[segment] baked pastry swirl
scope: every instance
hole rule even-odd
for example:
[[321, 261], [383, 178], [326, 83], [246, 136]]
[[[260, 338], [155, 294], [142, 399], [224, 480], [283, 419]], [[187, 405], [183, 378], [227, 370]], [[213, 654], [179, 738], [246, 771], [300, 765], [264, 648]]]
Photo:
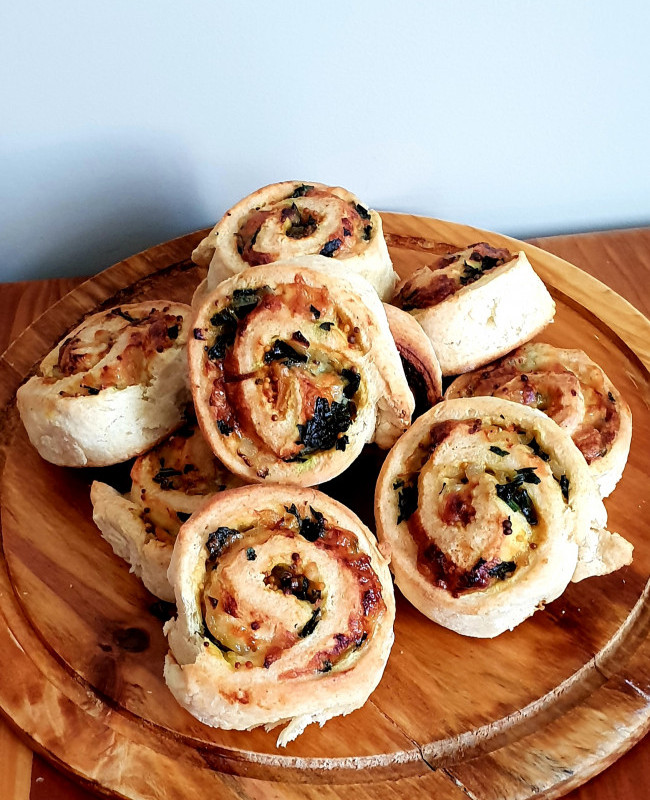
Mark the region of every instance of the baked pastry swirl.
[[281, 262], [249, 269], [221, 283], [199, 306], [188, 346], [191, 386], [199, 423], [216, 456], [233, 472], [253, 481], [283, 482], [310, 486], [338, 475], [354, 460], [367, 442], [376, 441], [379, 446], [387, 449], [409, 425], [414, 404], [380, 299], [364, 279], [348, 272], [343, 265], [333, 264], [327, 274], [304, 268], [297, 262]]
[[393, 640], [394, 598], [389, 570], [368, 529], [345, 507], [316, 490], [272, 485], [239, 488], [217, 495], [181, 528], [169, 572], [176, 595], [178, 617], [165, 626], [170, 648], [165, 667], [165, 680], [179, 703], [204, 723], [220, 728], [241, 730], [288, 723], [277, 740], [281, 747], [301, 733], [308, 724], [348, 713], [363, 705], [381, 678]]
[[31, 442], [44, 459], [61, 466], [105, 466], [124, 461], [145, 451], [181, 425], [185, 408], [190, 401], [185, 351], [191, 309], [188, 305], [164, 301], [151, 301], [117, 307], [89, 316], [48, 354], [41, 363], [37, 374], [17, 390], [17, 406]]
[[326, 269], [332, 261], [343, 261], [349, 271], [360, 274], [370, 282], [384, 301], [389, 299], [397, 280], [383, 235], [381, 218], [376, 212], [363, 206], [355, 195], [340, 187], [330, 187], [317, 183], [308, 184], [297, 181], [288, 181], [264, 187], [243, 199], [228, 211], [207, 237], [195, 249], [192, 258], [199, 265], [208, 267], [208, 289], [212, 289], [222, 280], [247, 268], [284, 260], [314, 256], [319, 269]]
[[223, 467], [206, 443], [196, 425], [188, 424], [135, 461], [131, 471], [132, 488], [125, 496], [107, 484], [95, 480], [91, 487], [91, 501], [93, 505], [93, 520], [116, 554], [128, 562], [149, 591], [163, 600], [174, 601], [174, 595], [167, 576], [167, 572], [177, 534], [182, 524], [213, 494], [242, 485], [242, 481]]
[[418, 270], [398, 285], [392, 302], [415, 317], [431, 340], [441, 365], [443, 375], [455, 375], [478, 367], [526, 342], [553, 320], [555, 304], [540, 278], [536, 275], [523, 251], [513, 255], [506, 249], [493, 247], [483, 241], [463, 248], [450, 246], [447, 254], [435, 256], [431, 264]]
[[630, 448], [632, 429], [631, 413], [628, 405], [600, 367], [581, 350], [559, 348], [543, 343], [528, 343], [492, 364], [458, 377], [448, 388], [445, 395], [447, 399], [488, 395], [524, 404], [542, 410], [569, 433], [584, 456], [604, 498], [611, 493], [622, 475]]
[[420, 418], [392, 449], [383, 466], [376, 489], [376, 515], [379, 539], [390, 544], [396, 583], [407, 598], [429, 618], [461, 634], [491, 638], [516, 625], [561, 594], [569, 582], [612, 571], [631, 561], [632, 546], [618, 535], [605, 531], [606, 511], [583, 457], [566, 433], [541, 412], [503, 399], [481, 397], [443, 401]]

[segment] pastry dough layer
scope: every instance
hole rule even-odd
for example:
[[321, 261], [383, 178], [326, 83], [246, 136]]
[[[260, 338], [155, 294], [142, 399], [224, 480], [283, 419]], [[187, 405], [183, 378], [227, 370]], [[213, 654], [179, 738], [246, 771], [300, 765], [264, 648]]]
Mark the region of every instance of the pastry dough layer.
[[165, 626], [170, 648], [165, 667], [165, 678], [175, 698], [199, 720], [216, 727], [241, 730], [287, 723], [277, 742], [281, 747], [298, 735], [308, 724], [351, 712], [363, 705], [381, 678], [393, 639], [394, 599], [388, 566], [368, 530], [349, 509], [315, 490], [270, 485], [245, 487], [218, 494], [181, 528], [169, 572], [176, 596], [179, 617]]
[[109, 485], [95, 480], [91, 487], [91, 501], [93, 505], [93, 520], [118, 556], [127, 561], [149, 591], [161, 599], [173, 602], [174, 594], [168, 580], [167, 573], [176, 537], [181, 526], [212, 494], [242, 485], [242, 481], [224, 468], [216, 458], [195, 425], [187, 425], [135, 461], [131, 471], [132, 487], [129, 493], [122, 495]]
[[477, 371], [460, 376], [449, 387], [445, 395], [447, 399], [488, 395], [521, 403], [542, 410], [569, 433], [585, 458], [603, 497], [610, 495], [623, 473], [630, 447], [632, 430], [631, 412], [628, 405], [600, 367], [591, 360], [583, 351], [557, 348], [544, 343], [528, 343], [493, 364], [488, 365]]
[[474, 369], [526, 342], [553, 320], [555, 304], [543, 283], [533, 270], [523, 251], [514, 256], [506, 250], [492, 248], [483, 242], [438, 258], [431, 266], [423, 267], [398, 286], [393, 302], [414, 316], [431, 340], [441, 365], [443, 375], [453, 375]]
[[184, 352], [191, 309], [186, 305], [161, 300], [120, 306], [88, 317], [42, 361], [38, 374], [17, 390], [17, 405], [30, 440], [43, 458], [61, 466], [106, 466], [126, 460], [145, 451], [181, 424], [183, 412], [190, 398]]
[[336, 476], [353, 461], [367, 442], [374, 441], [387, 449], [409, 425], [414, 404], [381, 302], [367, 281], [335, 262], [327, 274], [314, 270], [312, 258], [298, 262], [283, 262], [249, 269], [225, 281], [205, 297], [194, 318], [193, 333], [188, 345], [192, 393], [200, 426], [218, 458], [234, 472], [253, 481], [288, 481], [302, 485], [312, 485]]
[[562, 593], [568, 582], [611, 571], [631, 561], [632, 546], [622, 538], [605, 530], [606, 511], [585, 462], [569, 435], [541, 412], [506, 400], [482, 397], [444, 401], [419, 418], [390, 452], [381, 471], [376, 491], [375, 504], [379, 540], [390, 544], [395, 581], [406, 597], [430, 619], [469, 636], [492, 637], [512, 628]]
[[289, 181], [265, 186], [243, 199], [228, 211], [207, 237], [195, 249], [192, 258], [199, 265], [208, 266], [208, 289], [214, 289], [220, 281], [249, 267], [313, 255], [325, 272], [333, 261], [344, 262], [347, 269], [367, 279], [383, 300], [390, 299], [397, 277], [394, 272], [383, 235], [381, 218], [376, 212], [361, 205], [357, 197], [341, 187], [329, 187], [319, 183], [307, 184], [297, 181]]

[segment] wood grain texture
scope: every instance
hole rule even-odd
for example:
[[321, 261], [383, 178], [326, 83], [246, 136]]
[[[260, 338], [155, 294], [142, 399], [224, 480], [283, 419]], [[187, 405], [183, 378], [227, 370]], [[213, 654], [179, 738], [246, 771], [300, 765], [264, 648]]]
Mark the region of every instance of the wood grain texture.
[[[129, 760], [137, 757], [139, 774], [145, 764], [156, 765], [166, 782], [147, 786], [133, 770], [107, 776], [130, 796], [172, 797], [178, 770], [174, 765], [182, 762], [184, 789], [219, 789], [220, 797], [367, 796], [505, 797], [556, 796], [589, 777], [630, 745], [647, 728], [646, 639], [645, 599], [640, 601], [650, 562], [647, 546], [637, 544], [637, 559], [625, 578], [607, 576], [574, 587], [546, 612], [477, 652], [477, 644], [435, 627], [402, 601], [399, 606], [395, 648], [384, 680], [371, 699], [369, 716], [334, 721], [295, 742], [294, 758], [310, 759], [327, 748], [331, 757], [342, 758], [350, 744], [371, 750], [392, 741], [394, 754], [406, 753], [392, 774], [421, 773], [386, 784], [380, 769], [363, 771], [364, 781], [375, 771], [378, 784], [365, 788], [271, 784], [253, 777], [234, 777], [210, 771], [210, 783], [191, 784], [196, 761], [180, 747], [178, 737], [158, 738], [156, 757], [171, 749], [177, 760], [154, 762], [137, 720], [148, 720], [144, 730], [177, 724], [207, 765], [242, 772], [258, 769], [227, 762], [226, 750], [239, 756], [254, 745], [262, 755], [274, 755], [266, 734], [237, 734], [231, 740], [192, 729], [196, 721], [156, 717], [152, 707], [166, 704], [152, 665], [164, 649], [157, 624], [148, 619], [144, 592], [88, 526], [87, 476], [72, 476], [35, 458], [19, 434], [11, 444], [3, 481], [11, 488], [9, 509], [3, 492], [3, 533], [9, 566], [0, 605], [13, 638], [31, 645], [9, 700], [26, 715], [44, 707], [58, 709], [33, 738], [52, 754], [52, 736], [61, 738], [61, 718], [76, 732], [88, 735], [88, 717], [94, 722], [94, 738], [83, 758], [74, 750], [74, 736], [55, 757], [102, 786], [109, 785], [95, 762], [108, 746]], [[577, 337], [591, 356], [604, 365], [626, 397], [647, 390], [647, 372], [631, 351], [597, 319], [563, 296], [573, 292], [574, 272], [555, 261], [543, 263], [559, 293], [562, 316], [543, 339], [557, 343]], [[19, 376], [76, 322], [60, 308], [20, 345], [31, 353], [46, 348], [30, 362], [19, 353], [10, 354], [8, 375]], [[623, 501], [646, 481], [641, 442], [620, 488], [608, 503], [610, 519], [625, 534], [640, 510]], [[21, 509], [19, 486], [35, 481], [37, 493], [62, 494], [61, 511], [35, 521]], [[60, 558], [55, 537], [64, 522], [76, 538], [68, 545], [87, 568], [93, 561], [115, 594]], [[121, 653], [109, 656], [97, 644], [113, 647], [116, 629], [145, 628], [150, 644], [145, 653]], [[386, 224], [421, 237], [459, 234], [459, 227], [437, 229], [431, 221], [385, 215]], [[625, 319], [622, 333], [646, 323], [602, 288], [610, 306], [592, 306], [604, 318]], [[117, 285], [106, 273], [102, 289], [93, 284], [74, 300], [73, 308], [87, 314]], [[156, 291], [156, 282], [145, 277], [152, 261], [140, 255], [135, 263], [135, 294]], [[52, 684], [25, 709], [25, 675], [41, 681], [45, 671]], [[186, 292], [198, 276], [185, 264], [174, 278], [175, 291]], [[0, 632], [0, 653], [20, 660], [19, 651]], [[2, 604], [12, 585], [21, 599], [10, 612]], [[299, 773], [296, 765], [280, 764], [299, 780], [330, 777]], [[418, 261], [401, 250], [392, 254], [404, 269]], [[649, 411], [640, 398], [633, 409], [637, 422]], [[165, 270], [165, 253], [159, 249], [154, 261]], [[113, 600], [109, 622], [101, 610]], [[172, 258], [179, 258], [180, 243], [174, 243]], [[544, 669], [539, 668], [539, 652], [545, 653]], [[370, 725], [373, 737], [358, 735]], [[43, 327], [51, 325], [49, 347]], [[38, 537], [43, 525], [50, 535]], [[80, 676], [85, 693], [78, 694]], [[156, 702], [147, 704], [149, 690]]]

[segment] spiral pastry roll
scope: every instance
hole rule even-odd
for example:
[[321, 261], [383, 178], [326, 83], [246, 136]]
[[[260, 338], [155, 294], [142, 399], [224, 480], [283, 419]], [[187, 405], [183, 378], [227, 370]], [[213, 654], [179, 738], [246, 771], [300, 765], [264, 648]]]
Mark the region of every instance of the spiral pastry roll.
[[327, 274], [308, 269], [295, 262], [281, 262], [273, 265], [251, 268], [221, 283], [198, 309], [188, 347], [192, 391], [199, 423], [216, 456], [233, 472], [252, 481], [288, 482], [310, 486], [338, 475], [357, 457], [365, 443], [375, 440], [380, 447], [388, 448], [409, 425], [414, 403], [381, 302], [366, 280], [348, 272], [342, 265], [334, 264]]
[[186, 404], [190, 402], [185, 352], [191, 309], [186, 305], [162, 300], [121, 306], [89, 316], [42, 361], [37, 374], [17, 390], [17, 406], [30, 440], [43, 458], [57, 465], [74, 467], [111, 465], [128, 459], [145, 451], [181, 425]]
[[512, 628], [562, 593], [569, 582], [608, 572], [631, 562], [632, 546], [622, 538], [605, 530], [606, 511], [584, 459], [568, 434], [542, 412], [509, 401], [482, 397], [443, 401], [421, 417], [391, 450], [381, 471], [376, 492], [376, 516], [380, 541], [389, 542], [396, 583], [404, 594], [422, 613], [440, 624], [465, 635], [490, 638]]
[[91, 501], [93, 505], [93, 520], [116, 554], [130, 564], [134, 573], [140, 578], [148, 590], [161, 599], [174, 602], [174, 595], [167, 576], [167, 572], [177, 534], [180, 528], [208, 497], [219, 492], [242, 485], [242, 481], [223, 467], [206, 443], [196, 425], [186, 425], [153, 449], [136, 460], [131, 470], [132, 487], [129, 493], [123, 495], [107, 484], [95, 480], [91, 487]]
[[453, 375], [471, 370], [504, 354], [531, 338], [554, 319], [555, 304], [541, 280], [533, 270], [524, 252], [513, 255], [507, 249], [496, 248], [482, 242], [462, 248], [450, 247], [450, 253], [437, 256], [431, 265], [423, 267], [398, 285], [393, 303], [414, 316], [431, 340], [441, 365], [443, 375]]
[[400, 356], [409, 387], [414, 397], [416, 406], [413, 417], [417, 417], [441, 399], [442, 395], [442, 375], [440, 365], [430, 340], [416, 321], [411, 315], [392, 305], [385, 303], [384, 306], [391, 332]]
[[213, 289], [221, 281], [249, 267], [313, 256], [315, 268], [327, 270], [332, 261], [344, 262], [348, 271], [359, 274], [369, 281], [383, 300], [390, 298], [397, 280], [383, 235], [381, 218], [376, 212], [363, 206], [355, 195], [342, 188], [294, 181], [287, 181], [262, 188], [242, 200], [229, 210], [193, 253], [192, 258], [199, 265], [208, 267], [208, 289]]
[[623, 472], [630, 448], [632, 429], [631, 413], [628, 405], [600, 367], [582, 351], [557, 348], [548, 344], [529, 342], [496, 362], [476, 371], [458, 377], [447, 389], [446, 399], [490, 395], [540, 409], [568, 432], [583, 455], [603, 497], [608, 496], [613, 491]]
[[166, 626], [170, 649], [165, 666], [165, 680], [178, 702], [202, 722], [220, 728], [241, 730], [287, 723], [277, 742], [283, 747], [313, 722], [323, 723], [334, 716], [350, 713], [363, 705], [380, 680], [393, 642], [394, 598], [389, 570], [369, 531], [350, 510], [316, 490], [275, 485], [242, 487], [216, 496], [181, 528], [169, 574], [176, 594], [178, 617]]

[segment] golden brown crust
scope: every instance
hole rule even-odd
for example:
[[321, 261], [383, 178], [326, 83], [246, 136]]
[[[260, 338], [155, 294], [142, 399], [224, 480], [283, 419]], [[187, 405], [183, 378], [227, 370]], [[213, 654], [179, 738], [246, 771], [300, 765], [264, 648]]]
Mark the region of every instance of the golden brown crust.
[[337, 475], [358, 455], [365, 443], [373, 440], [388, 448], [409, 425], [414, 404], [381, 303], [367, 282], [334, 263], [327, 275], [293, 262], [251, 268], [226, 281], [206, 296], [193, 321], [194, 335], [188, 346], [192, 390], [199, 423], [215, 454], [234, 472], [253, 481], [285, 481], [309, 486]]
[[283, 746], [309, 725], [360, 708], [381, 678], [393, 638], [394, 601], [389, 570], [369, 531], [347, 508], [315, 490], [269, 485], [238, 488], [218, 495], [181, 529], [170, 569], [179, 615], [166, 627], [170, 648], [164, 675], [176, 699], [202, 722], [218, 727], [237, 730], [289, 722], [277, 741]]
[[431, 619], [459, 633], [489, 638], [517, 625], [537, 609], [559, 596], [569, 582], [617, 568], [631, 560], [631, 544], [604, 529], [607, 514], [585, 463], [569, 436], [541, 412], [506, 400], [484, 397], [443, 401], [421, 417], [391, 450], [381, 471], [374, 499], [379, 540], [390, 544], [395, 581], [407, 598]]

